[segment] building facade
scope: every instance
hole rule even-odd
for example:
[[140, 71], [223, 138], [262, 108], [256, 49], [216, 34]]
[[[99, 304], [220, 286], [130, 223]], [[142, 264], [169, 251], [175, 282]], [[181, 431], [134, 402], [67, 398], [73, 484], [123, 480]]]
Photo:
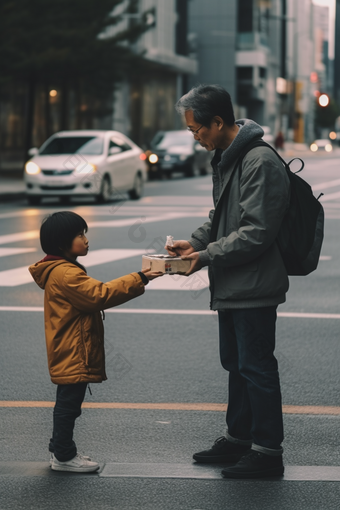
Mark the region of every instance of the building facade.
[[151, 18], [152, 26], [139, 39], [134, 47], [135, 52], [143, 55], [143, 66], [135, 73], [130, 74], [128, 78], [115, 93], [112, 124], [112, 128], [124, 132], [140, 145], [146, 147], [158, 130], [166, 130], [181, 127], [181, 120], [175, 112], [174, 106], [178, 98], [187, 91], [189, 76], [197, 72], [197, 61], [194, 55], [190, 54], [190, 49], [188, 41], [188, 0], [140, 0], [136, 16], [141, 18], [147, 12]]
[[314, 33], [312, 0], [225, 0], [212, 0], [208, 3], [203, 0], [191, 0], [189, 8], [189, 39], [195, 42], [198, 65], [198, 73], [190, 77], [190, 84], [201, 83], [218, 83], [226, 87], [232, 96], [237, 117], [247, 116], [262, 125], [269, 127], [274, 134], [281, 130], [286, 138], [300, 143], [313, 139], [313, 91], [310, 85], [310, 75], [315, 66], [314, 57]]

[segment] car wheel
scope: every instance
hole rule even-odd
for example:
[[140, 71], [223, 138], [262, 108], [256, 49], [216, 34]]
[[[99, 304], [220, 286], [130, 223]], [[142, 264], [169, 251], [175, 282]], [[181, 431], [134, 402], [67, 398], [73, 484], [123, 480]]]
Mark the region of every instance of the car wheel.
[[41, 197], [39, 196], [28, 196], [27, 199], [29, 204], [32, 205], [39, 205], [41, 201]]
[[141, 174], [139, 172], [135, 177], [134, 181], [134, 185], [133, 189], [129, 191], [129, 195], [131, 199], [135, 200], [139, 199], [143, 195], [144, 185], [143, 179]]
[[192, 162], [187, 171], [186, 174], [187, 177], [198, 177], [200, 174], [200, 170], [196, 162]]
[[108, 175], [105, 175], [102, 181], [100, 194], [97, 197], [97, 202], [100, 203], [104, 203], [109, 201], [111, 197], [112, 192], [111, 183], [110, 179]]
[[203, 166], [200, 170], [200, 175], [202, 176], [206, 176], [208, 173], [207, 167], [205, 166]]

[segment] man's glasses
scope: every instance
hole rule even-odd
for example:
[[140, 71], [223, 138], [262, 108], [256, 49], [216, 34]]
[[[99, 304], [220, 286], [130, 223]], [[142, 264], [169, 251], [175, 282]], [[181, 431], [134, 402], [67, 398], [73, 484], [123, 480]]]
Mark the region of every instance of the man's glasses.
[[197, 135], [200, 130], [203, 126], [202, 124], [197, 130], [192, 130], [191, 128], [187, 127], [187, 130], [195, 136], [196, 135]]

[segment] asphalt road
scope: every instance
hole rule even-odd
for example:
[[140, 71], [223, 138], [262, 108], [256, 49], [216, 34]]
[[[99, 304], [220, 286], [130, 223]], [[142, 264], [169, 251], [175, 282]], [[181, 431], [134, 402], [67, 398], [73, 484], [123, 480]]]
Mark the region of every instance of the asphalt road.
[[[340, 509], [340, 453], [338, 435], [340, 421], [339, 372], [340, 344], [339, 245], [340, 195], [339, 160], [333, 156], [324, 160], [309, 158], [302, 176], [312, 184], [316, 195], [323, 191], [326, 216], [326, 237], [318, 270], [308, 277], [292, 277], [287, 302], [278, 309], [277, 349], [283, 393], [285, 433], [284, 449], [285, 477], [279, 480], [235, 481], [221, 479], [220, 468], [195, 466], [191, 459], [193, 453], [208, 446], [225, 431], [225, 406], [227, 391], [227, 375], [219, 365], [217, 319], [209, 310], [209, 295], [205, 270], [190, 279], [166, 276], [150, 284], [145, 295], [107, 313], [105, 321], [108, 382], [92, 386], [92, 397], [88, 392], [82, 417], [77, 420], [75, 438], [79, 451], [101, 462], [101, 473], [87, 476], [52, 472], [49, 467], [47, 446], [51, 430], [52, 409], [55, 392], [47, 371], [43, 325], [43, 293], [27, 276], [27, 266], [43, 257], [37, 235], [42, 218], [48, 213], [66, 208], [55, 201], [47, 201], [37, 208], [28, 207], [24, 201], [0, 205], [0, 316], [1, 320], [0, 473], [0, 510], [39, 509], [120, 509], [213, 510], [225, 508], [266, 510], [287, 509]], [[177, 239], [186, 239], [196, 227], [204, 222], [211, 205], [211, 176], [189, 179], [179, 176], [170, 181], [147, 183], [145, 197], [137, 202], [122, 199], [103, 206], [96, 206], [90, 201], [74, 201], [67, 207], [81, 214], [89, 224], [90, 253], [82, 261], [93, 277], [105, 281], [140, 269], [142, 253], [160, 252], [165, 236], [171, 234]]]

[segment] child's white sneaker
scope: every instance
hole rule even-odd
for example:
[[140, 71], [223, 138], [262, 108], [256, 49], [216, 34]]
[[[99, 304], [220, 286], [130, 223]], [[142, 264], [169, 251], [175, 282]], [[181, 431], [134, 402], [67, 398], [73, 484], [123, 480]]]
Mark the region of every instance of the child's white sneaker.
[[[50, 466], [51, 468], [52, 464], [54, 457], [54, 455], [51, 451], [50, 454], [50, 459], [49, 461]], [[83, 459], [90, 461], [91, 461], [91, 458], [87, 456], [83, 456], [82, 455]]]
[[88, 457], [85, 457], [77, 453], [77, 455], [72, 459], [66, 462], [61, 462], [57, 460], [55, 456], [53, 456], [52, 462], [51, 466], [52, 470], [62, 471], [77, 472], [93, 472], [99, 470], [99, 464], [95, 462], [88, 459]]

